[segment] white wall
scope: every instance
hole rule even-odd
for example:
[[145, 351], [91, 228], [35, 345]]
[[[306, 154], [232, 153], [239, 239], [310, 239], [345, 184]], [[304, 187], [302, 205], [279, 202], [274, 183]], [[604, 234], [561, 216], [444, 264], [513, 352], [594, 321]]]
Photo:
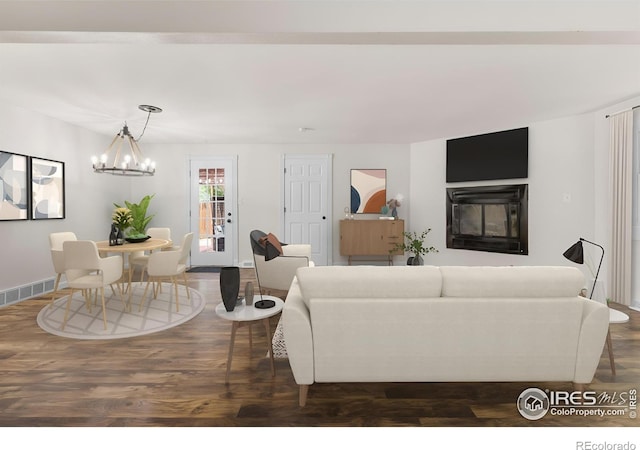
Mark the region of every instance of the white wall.
[[[344, 207], [349, 205], [350, 195], [350, 168], [387, 168], [387, 192], [389, 198], [400, 192], [409, 197], [409, 145], [373, 144], [349, 145], [330, 144], [320, 145], [285, 145], [275, 144], [253, 145], [144, 145], [143, 152], [157, 161], [157, 174], [153, 177], [133, 180], [132, 193], [134, 199], [147, 194], [156, 194], [148, 212], [157, 214], [152, 223], [157, 226], [169, 226], [172, 230], [172, 235], [179, 236], [187, 232], [189, 212], [188, 195], [189, 188], [188, 177], [189, 157], [194, 156], [223, 156], [238, 155], [238, 231], [239, 237], [238, 262], [252, 260], [249, 236], [250, 230], [259, 229], [282, 234], [281, 223], [281, 210], [284, 193], [281, 186], [281, 167], [283, 154], [333, 154], [333, 257], [335, 265], [343, 263], [347, 260], [339, 255], [339, 220], [344, 217]], [[409, 201], [399, 209], [400, 218], [407, 218]]]
[[[428, 254], [426, 258], [426, 264], [446, 265], [572, 265], [561, 254], [582, 236], [588, 238], [594, 234], [594, 123], [592, 115], [582, 115], [550, 121], [521, 125], [529, 127], [529, 178], [463, 183], [445, 183], [446, 154], [446, 139], [413, 144], [410, 151], [411, 181], [410, 191], [413, 201], [410, 216], [412, 230], [417, 231], [432, 227], [429, 243], [439, 249], [439, 253]], [[529, 255], [513, 255], [446, 248], [446, 188], [454, 186], [522, 184], [529, 184]], [[571, 198], [566, 202], [566, 194]], [[485, 130], [489, 132], [502, 130]]]
[[[113, 202], [138, 201], [143, 195], [156, 193], [149, 212], [157, 214], [152, 224], [170, 226], [177, 237], [188, 229], [188, 163], [190, 155], [238, 155], [239, 261], [251, 259], [247, 235], [252, 228], [281, 231], [279, 210], [282, 196], [280, 178], [281, 157], [285, 154], [333, 154], [333, 246], [334, 264], [345, 264], [345, 258], [340, 257], [338, 221], [344, 216], [343, 210], [349, 203], [349, 168], [387, 168], [388, 197], [402, 192], [406, 200], [399, 209], [399, 215], [406, 220], [408, 230], [418, 231], [431, 226], [430, 243], [440, 249], [440, 253], [427, 255], [427, 263], [480, 265], [571, 264], [562, 257], [562, 252], [581, 237], [601, 243], [609, 241], [608, 192], [608, 123], [603, 115], [639, 104], [640, 98], [635, 98], [597, 113], [523, 125], [530, 128], [530, 176], [526, 181], [529, 185], [529, 256], [446, 249], [445, 232], [445, 139], [406, 145], [365, 144], [359, 145], [180, 145], [154, 145], [142, 142], [143, 151], [159, 163], [156, 177], [126, 178], [94, 174], [90, 168], [90, 156], [106, 148], [111, 139], [20, 108], [0, 104], [0, 150], [65, 161], [67, 218], [62, 220], [0, 222], [0, 291], [53, 277], [47, 234], [54, 231], [75, 231], [80, 238], [100, 240], [107, 238]], [[476, 184], [520, 183], [524, 180], [501, 180]], [[600, 276], [606, 279], [606, 259]], [[563, 194], [570, 194], [571, 202], [565, 202]]]
[[0, 221], [0, 291], [53, 277], [54, 275], [49, 248], [49, 233], [57, 231], [74, 231], [80, 239], [107, 240], [110, 227], [110, 215], [113, 208], [111, 203], [121, 198], [129, 192], [129, 179], [99, 176], [92, 172], [90, 158], [92, 154], [101, 152], [109, 145], [109, 139], [91, 132], [24, 109], [0, 104], [0, 150], [65, 162], [66, 206], [66, 218], [53, 220]]
[[[149, 214], [156, 214], [151, 224], [171, 226], [174, 237], [187, 233], [189, 208], [188, 199], [189, 191], [188, 168], [190, 155], [238, 155], [238, 181], [239, 261], [252, 259], [248, 238], [250, 230], [258, 228], [280, 232], [281, 184], [281, 162], [283, 154], [333, 154], [333, 253], [337, 263], [341, 263], [338, 247], [338, 223], [349, 200], [350, 168], [387, 168], [389, 195], [409, 192], [409, 146], [377, 144], [347, 145], [330, 144], [326, 145], [154, 145], [141, 142], [144, 153], [158, 162], [157, 176], [140, 178], [118, 177], [93, 173], [90, 166], [90, 157], [105, 150], [112, 139], [18, 107], [0, 105], [0, 150], [64, 161], [66, 178], [66, 219], [56, 220], [0, 222], [0, 292], [53, 278], [54, 274], [49, 251], [48, 234], [57, 231], [74, 231], [80, 239], [107, 240], [114, 202], [137, 201], [146, 194], [155, 194], [149, 209]], [[399, 214], [408, 213], [408, 207], [402, 207]]]

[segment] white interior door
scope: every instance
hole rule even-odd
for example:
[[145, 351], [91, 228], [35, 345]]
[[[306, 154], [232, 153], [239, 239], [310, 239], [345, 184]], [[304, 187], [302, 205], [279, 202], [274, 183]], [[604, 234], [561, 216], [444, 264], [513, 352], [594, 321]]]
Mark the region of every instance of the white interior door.
[[284, 242], [295, 244], [300, 243], [310, 243], [312, 248], [312, 260], [317, 265], [328, 265], [331, 258], [332, 227], [331, 210], [331, 155], [284, 155], [284, 162]]
[[232, 266], [237, 258], [237, 237], [235, 189], [237, 176], [237, 159], [233, 157], [203, 157], [190, 159], [190, 229], [194, 234], [194, 238], [191, 251], [191, 265], [196, 266], [208, 265], [219, 266]]

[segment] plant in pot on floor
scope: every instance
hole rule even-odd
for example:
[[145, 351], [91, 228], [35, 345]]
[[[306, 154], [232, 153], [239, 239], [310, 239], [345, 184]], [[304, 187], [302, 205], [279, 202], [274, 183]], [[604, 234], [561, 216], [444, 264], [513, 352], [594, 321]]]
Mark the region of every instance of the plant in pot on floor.
[[154, 215], [147, 216], [147, 210], [151, 200], [155, 194], [144, 196], [139, 203], [132, 203], [125, 200], [125, 208], [115, 203], [116, 208], [129, 209], [131, 219], [129, 223], [129, 229], [127, 233], [127, 240], [139, 240], [147, 238], [146, 230]]
[[402, 243], [398, 243], [392, 248], [391, 253], [400, 250], [411, 253], [411, 255], [407, 261], [407, 265], [423, 265], [424, 263], [422, 256], [428, 253], [439, 252], [434, 246], [429, 246], [425, 243], [428, 233], [432, 230], [430, 228], [418, 234], [417, 232], [403, 232], [404, 241]]

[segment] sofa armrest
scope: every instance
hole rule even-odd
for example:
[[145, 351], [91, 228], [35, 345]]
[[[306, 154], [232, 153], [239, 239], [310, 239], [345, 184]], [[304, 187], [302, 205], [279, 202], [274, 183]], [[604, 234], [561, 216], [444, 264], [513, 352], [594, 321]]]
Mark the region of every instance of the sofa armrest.
[[580, 384], [587, 384], [591, 383], [601, 356], [609, 327], [609, 311], [607, 306], [593, 300], [585, 299], [583, 309], [582, 324], [578, 341], [574, 382]]
[[311, 244], [287, 244], [282, 247], [282, 256], [301, 256], [305, 257], [309, 259], [311, 258]]
[[296, 383], [300, 385], [309, 385], [314, 383], [314, 376], [313, 339], [309, 311], [303, 300], [297, 278], [294, 278], [286, 298], [282, 315], [283, 327], [283, 332], [285, 340], [290, 364]]
[[263, 288], [280, 290], [285, 291], [289, 289], [297, 269], [301, 267], [309, 267], [309, 258], [302, 256], [290, 256], [282, 255], [269, 261], [265, 261], [264, 257], [259, 255], [254, 255], [259, 284]]

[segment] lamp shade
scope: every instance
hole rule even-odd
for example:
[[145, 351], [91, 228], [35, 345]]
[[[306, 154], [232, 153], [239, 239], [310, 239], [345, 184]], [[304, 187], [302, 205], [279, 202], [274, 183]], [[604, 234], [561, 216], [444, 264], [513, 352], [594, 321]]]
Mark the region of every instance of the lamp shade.
[[579, 264], [584, 264], [583, 249], [582, 239], [573, 245], [563, 253], [564, 257], [573, 262]]

